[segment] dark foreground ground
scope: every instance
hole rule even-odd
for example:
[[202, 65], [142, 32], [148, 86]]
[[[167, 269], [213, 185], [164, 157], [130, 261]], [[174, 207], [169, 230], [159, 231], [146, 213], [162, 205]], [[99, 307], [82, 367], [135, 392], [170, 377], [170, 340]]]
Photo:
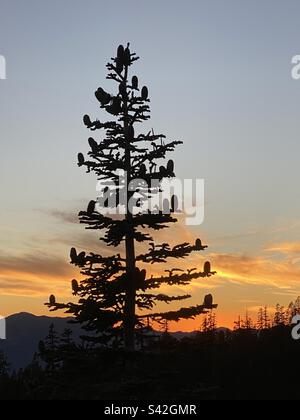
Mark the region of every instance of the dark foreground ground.
[[299, 384], [300, 368], [298, 361], [300, 354], [300, 342], [292, 341], [290, 327], [277, 327], [260, 333], [250, 330], [243, 330], [232, 333], [199, 333], [196, 337], [177, 340], [167, 334], [161, 337], [159, 341], [151, 344], [150, 348], [129, 355], [119, 350], [111, 351], [85, 347], [73, 344], [68, 337], [61, 340], [59, 345], [54, 342], [40, 346], [40, 353], [28, 367], [16, 374], [10, 375], [6, 374], [4, 365], [0, 376], [1, 388], [0, 399], [59, 400], [182, 400], [188, 401], [195, 400], [291, 400], [300, 400], [300, 388]]

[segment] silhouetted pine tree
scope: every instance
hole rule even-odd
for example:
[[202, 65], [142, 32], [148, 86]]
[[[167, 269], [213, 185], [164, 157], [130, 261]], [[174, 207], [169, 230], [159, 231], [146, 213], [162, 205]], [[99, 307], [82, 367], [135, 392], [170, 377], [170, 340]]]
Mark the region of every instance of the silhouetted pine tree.
[[61, 345], [68, 347], [73, 345], [73, 331], [71, 329], [67, 328], [66, 328], [62, 334], [60, 340]]
[[277, 304], [275, 310], [275, 312], [273, 322], [273, 326], [278, 327], [276, 326], [281, 326], [286, 324], [286, 315], [284, 307], [279, 304]]
[[264, 328], [263, 312], [263, 308], [260, 308], [258, 312], [257, 326], [256, 324], [257, 331], [258, 330], [263, 330]]
[[247, 310], [245, 318], [242, 323], [242, 328], [246, 330], [252, 330], [253, 328], [253, 323], [252, 319], [249, 315], [248, 311]]
[[248, 311], [246, 311], [245, 319], [240, 316], [238, 317], [237, 321], [234, 321], [234, 331], [245, 330], [252, 330], [254, 327], [252, 318], [249, 315]]
[[161, 331], [165, 334], [169, 334], [169, 321], [166, 319], [165, 319], [162, 324], [161, 327]]
[[300, 314], [300, 298], [298, 297], [295, 302], [291, 302], [288, 307], [286, 311], [286, 322], [289, 326], [292, 322], [293, 317], [299, 314]]
[[242, 329], [242, 319], [240, 315], [239, 315], [237, 320], [235, 321], [234, 322], [234, 331], [238, 331]]
[[[206, 296], [204, 302], [198, 305], [166, 312], [153, 312], [154, 306], [159, 303], [171, 303], [190, 298], [190, 295], [174, 296], [152, 293], [162, 286], [186, 286], [193, 280], [213, 276], [210, 263], [206, 262], [203, 270], [183, 272], [172, 270], [166, 275], [159, 277], [148, 277], [145, 269], [138, 268], [138, 264], [166, 263], [169, 258], [181, 259], [187, 257], [194, 251], [198, 252], [207, 249], [199, 238], [194, 244], [184, 243], [172, 247], [167, 243], [155, 244], [150, 232], [164, 229], [178, 221], [174, 216], [177, 205], [175, 196], [167, 205], [169, 212], [157, 210], [156, 214], [141, 209], [148, 198], [160, 193], [160, 183], [164, 178], [174, 178], [174, 162], [170, 159], [165, 166], [158, 166], [159, 160], [165, 160], [168, 152], [172, 152], [182, 142], [178, 141], [167, 142], [165, 136], [151, 132], [138, 134], [135, 127], [139, 123], [146, 122], [150, 117], [148, 88], [144, 86], [140, 90], [138, 77], [129, 77], [129, 70], [138, 58], [130, 49], [128, 44], [126, 48], [119, 46], [116, 57], [107, 65], [109, 73], [107, 78], [117, 83], [116, 93], [112, 94], [100, 88], [94, 93], [102, 108], [111, 116], [108, 121], [91, 120], [88, 115], [84, 115], [84, 124], [92, 131], [103, 131], [104, 135], [101, 141], [89, 138], [90, 151], [86, 159], [81, 152], [78, 156], [78, 166], [94, 172], [100, 181], [107, 185], [97, 203], [91, 200], [86, 210], [79, 214], [80, 222], [87, 225], [87, 229], [98, 230], [105, 230], [104, 236], [100, 238], [108, 247], [118, 247], [124, 244], [125, 250], [110, 256], [99, 255], [71, 250], [71, 263], [79, 267], [85, 279], [79, 283], [75, 280], [72, 281], [73, 294], [79, 298], [78, 303], [59, 304], [53, 295], [47, 305], [53, 310], [64, 309], [75, 317], [75, 322], [81, 323], [87, 331], [97, 333], [99, 342], [110, 343], [115, 336], [124, 342], [126, 350], [135, 350], [135, 332], [150, 320], [159, 322], [193, 318], [215, 307], [212, 296]], [[110, 217], [101, 213], [98, 207], [114, 208], [111, 198], [116, 198], [116, 204], [121, 203], [126, 196], [125, 217]], [[149, 251], [137, 254], [136, 243], [143, 244], [149, 242]], [[143, 179], [133, 188], [129, 188], [135, 179]], [[123, 170], [127, 175], [121, 183], [119, 176]], [[133, 212], [138, 206], [141, 211]], [[155, 188], [151, 183], [156, 182]]]
[[263, 321], [264, 329], [270, 329], [271, 325], [271, 323], [268, 311], [268, 307], [266, 305], [263, 310]]
[[209, 315], [208, 313], [209, 327], [210, 331], [211, 331], [215, 332], [217, 329], [217, 322], [216, 313], [212, 311], [210, 311]]
[[270, 318], [268, 312], [268, 308], [265, 306], [261, 308], [259, 308], [257, 319], [257, 323], [256, 326], [257, 330], [261, 331], [262, 330], [267, 330], [270, 328], [271, 328]]
[[0, 351], [0, 378], [6, 377], [8, 374], [9, 368], [9, 364], [6, 357], [2, 351]]
[[294, 307], [296, 312], [296, 314], [300, 314], [300, 297], [298, 297], [294, 303]]
[[209, 328], [208, 330], [208, 321], [207, 316], [204, 316], [203, 320], [202, 321], [201, 327], [200, 331], [205, 333], [208, 332]]
[[217, 328], [217, 324], [215, 312], [211, 311], [203, 318], [202, 324], [201, 331], [205, 333], [211, 332], [215, 332]]
[[256, 330], [266, 330], [270, 328], [270, 319], [268, 313], [268, 308], [266, 307], [261, 307], [258, 312], [258, 316], [256, 328], [258, 329]]
[[58, 335], [55, 329], [53, 324], [50, 324], [49, 331], [47, 337], [39, 342], [39, 356], [46, 365], [46, 370], [52, 374], [60, 365], [61, 359], [59, 352], [59, 348], [60, 340]]

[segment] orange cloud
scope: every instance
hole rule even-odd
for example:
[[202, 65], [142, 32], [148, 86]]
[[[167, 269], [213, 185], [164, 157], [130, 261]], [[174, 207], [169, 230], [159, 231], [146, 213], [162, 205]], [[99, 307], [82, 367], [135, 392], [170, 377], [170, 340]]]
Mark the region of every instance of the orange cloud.
[[30, 296], [43, 296], [47, 295], [54, 290], [62, 293], [66, 286], [66, 279], [70, 280], [74, 274], [74, 269], [68, 262], [54, 256], [47, 256], [39, 254], [27, 254], [19, 256], [0, 256], [0, 295]]
[[299, 254], [300, 257], [300, 242], [285, 242], [283, 243], [271, 245], [265, 248], [266, 251], [271, 252], [275, 252], [290, 255], [295, 254]]
[[[270, 245], [264, 249], [263, 256], [234, 254], [222, 254], [210, 252], [210, 248], [204, 252], [192, 254], [189, 258], [181, 260], [169, 260], [167, 264], [147, 266], [148, 275], [162, 275], [166, 269], [173, 268], [189, 269], [196, 267], [201, 270], [205, 261], [211, 260], [213, 269], [218, 272], [217, 276], [192, 282], [189, 287], [164, 287], [162, 292], [176, 295], [190, 293], [193, 297], [188, 301], [184, 303], [188, 306], [201, 302], [205, 294], [212, 291], [219, 306], [218, 314], [221, 325], [232, 326], [232, 322], [235, 316], [244, 311], [246, 298], [252, 301], [250, 308], [254, 310], [261, 304], [273, 305], [275, 299], [280, 301], [285, 295], [286, 301], [295, 299], [300, 292], [300, 268], [295, 257], [300, 252], [300, 242], [285, 242], [285, 243]], [[101, 232], [85, 232], [79, 233], [82, 227], [73, 224], [72, 216], [54, 213], [54, 217], [70, 222], [69, 226], [73, 229], [66, 235], [37, 242], [41, 247], [46, 245], [61, 256], [61, 250], [66, 251], [66, 257], [62, 258], [48, 253], [36, 252], [16, 256], [6, 255], [0, 255], [0, 296], [3, 300], [7, 295], [15, 296], [16, 305], [12, 306], [22, 311], [23, 297], [34, 298], [41, 306], [40, 314], [44, 311], [42, 304], [53, 291], [60, 300], [71, 300], [70, 279], [75, 278], [80, 279], [80, 271], [71, 266], [68, 261], [69, 246], [75, 245], [81, 250], [100, 252], [104, 255], [120, 251], [113, 249], [108, 249], [99, 239]], [[172, 245], [187, 242], [193, 243], [200, 235], [187, 228], [184, 224], [180, 223], [154, 234], [156, 243], [168, 242]], [[170, 326], [172, 330], [192, 330], [200, 326], [201, 318], [194, 321], [188, 321]], [[144, 252], [146, 246], [137, 246], [137, 254]], [[282, 258], [274, 258], [273, 253], [280, 253]], [[176, 305], [171, 305], [166, 308], [176, 309]]]
[[212, 255], [215, 267], [218, 272], [218, 276], [224, 279], [228, 279], [240, 283], [249, 283], [252, 285], [266, 285], [281, 289], [288, 289], [296, 286], [300, 288], [300, 267], [292, 263], [288, 260], [278, 261], [271, 259], [260, 257], [252, 257], [237, 255], [231, 255], [226, 254], [222, 255]]

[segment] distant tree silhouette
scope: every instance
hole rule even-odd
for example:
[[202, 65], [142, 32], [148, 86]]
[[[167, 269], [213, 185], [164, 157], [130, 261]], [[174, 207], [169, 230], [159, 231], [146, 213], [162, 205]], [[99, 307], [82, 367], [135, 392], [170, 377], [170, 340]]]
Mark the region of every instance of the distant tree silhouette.
[[66, 346], [67, 347], [72, 345], [73, 343], [73, 332], [72, 330], [68, 328], [69, 329], [65, 329], [61, 337], [61, 341], [60, 339], [61, 344]]
[[[136, 333], [148, 325], [150, 321], [166, 322], [192, 318], [216, 307], [211, 295], [206, 296], [203, 303], [178, 310], [163, 312], [155, 312], [154, 308], [156, 304], [179, 302], [191, 297], [190, 295], [174, 296], [152, 293], [162, 286], [187, 286], [192, 280], [213, 276], [210, 263], [206, 262], [203, 270], [190, 270], [186, 272], [171, 270], [161, 277], [147, 276], [147, 271], [138, 265], [143, 264], [166, 263], [169, 258], [180, 259], [187, 257], [193, 252], [203, 251], [207, 248], [198, 238], [194, 244], [185, 243], [172, 247], [167, 243], [155, 244], [150, 231], [159, 231], [178, 221], [174, 216], [177, 206], [177, 199], [174, 195], [169, 203], [163, 202], [168, 212], [157, 209], [156, 213], [142, 210], [142, 206], [149, 198], [159, 195], [162, 179], [175, 177], [173, 160], [169, 160], [166, 166], [158, 166], [158, 162], [166, 159], [167, 152], [172, 152], [182, 142], [178, 141], [167, 142], [165, 136], [151, 131], [144, 134], [137, 134], [136, 125], [150, 119], [149, 95], [147, 86], [140, 88], [137, 76], [129, 77], [129, 71], [138, 58], [135, 53], [131, 53], [129, 43], [127, 47], [119, 46], [116, 57], [107, 65], [108, 73], [107, 79], [114, 81], [117, 85], [117, 93], [111, 94], [100, 88], [94, 93], [101, 109], [106, 111], [110, 117], [106, 122], [91, 119], [88, 115], [84, 115], [84, 125], [93, 132], [100, 130], [104, 131], [104, 138], [99, 142], [90, 136], [89, 141], [90, 151], [87, 159], [81, 152], [78, 156], [78, 166], [94, 172], [105, 187], [97, 201], [91, 201], [85, 211], [79, 212], [80, 222], [87, 225], [87, 229], [96, 230], [104, 230], [105, 234], [100, 238], [107, 246], [116, 248], [124, 244], [125, 250], [110, 256], [99, 255], [71, 250], [71, 263], [80, 268], [81, 274], [86, 278], [80, 282], [72, 281], [73, 295], [79, 298], [78, 304], [72, 302], [65, 304], [57, 303], [54, 295], [51, 296], [48, 305], [52, 311], [62, 309], [75, 317], [75, 322], [81, 323], [86, 331], [96, 333], [100, 343], [124, 343], [126, 350], [134, 350], [136, 341]], [[124, 202], [125, 197], [125, 218], [110, 217], [98, 208], [113, 209]], [[143, 245], [141, 254], [137, 254], [136, 243]], [[120, 171], [124, 171], [127, 176], [120, 182]], [[147, 252], [143, 244], [148, 242], [149, 248]], [[134, 187], [132, 181], [139, 180]], [[133, 210], [139, 207], [140, 211]]]
[[240, 316], [238, 317], [237, 321], [234, 322], [234, 331], [245, 330], [249, 330], [249, 331], [254, 329], [254, 324], [252, 319], [249, 315], [248, 311], [246, 311], [245, 319]]
[[203, 321], [202, 319], [201, 330], [200, 328], [201, 332], [208, 332], [209, 328], [208, 330], [208, 321], [207, 316], [204, 316]]
[[86, 346], [75, 342], [73, 339], [73, 331], [69, 328], [64, 330], [62, 334], [58, 334], [55, 329], [53, 324], [50, 325], [48, 334], [45, 339], [40, 341], [39, 344], [38, 352], [35, 357], [35, 363], [31, 366], [34, 368], [36, 364], [39, 365], [40, 360], [47, 375], [51, 377], [62, 368], [72, 364], [81, 357], [83, 350], [86, 354]]
[[293, 317], [299, 314], [300, 314], [300, 298], [298, 297], [295, 302], [291, 302], [286, 310], [286, 322], [289, 326], [292, 322]]
[[6, 357], [2, 351], [0, 351], [0, 379], [2, 376], [2, 378], [7, 376], [9, 371], [9, 364]]
[[216, 314], [212, 311], [211, 311], [206, 315], [205, 315], [202, 322], [201, 331], [205, 333], [215, 332], [217, 328]]
[[268, 313], [268, 308], [266, 307], [263, 307], [259, 308], [258, 315], [257, 324], [256, 326], [257, 330], [266, 330], [270, 328], [270, 319]]
[[169, 322], [166, 318], [166, 320], [164, 320], [161, 326], [161, 331], [165, 334], [169, 334]]
[[264, 329], [269, 329], [271, 325], [270, 321], [270, 317], [269, 315], [267, 306], [266, 305], [263, 309], [263, 323]]
[[242, 320], [240, 315], [239, 315], [237, 320], [235, 321], [234, 322], [234, 331], [238, 331], [238, 330], [242, 329]]
[[300, 297], [298, 297], [295, 301], [293, 305], [294, 305], [294, 309], [296, 314], [299, 314], [300, 312]]
[[260, 308], [258, 312], [258, 317], [256, 327], [258, 330], [262, 330], [264, 329], [263, 312], [263, 308]]
[[50, 324], [49, 331], [47, 337], [39, 342], [39, 355], [41, 359], [46, 365], [46, 369], [49, 373], [53, 373], [59, 366], [60, 362], [59, 347], [60, 341], [58, 333], [55, 331], [54, 324]]
[[286, 312], [284, 307], [279, 304], [277, 304], [275, 310], [275, 312], [273, 320], [273, 326], [278, 327], [286, 324]]
[[244, 319], [242, 324], [242, 328], [246, 330], [252, 330], [254, 328], [252, 319], [249, 315], [248, 310], [246, 313], [245, 319]]

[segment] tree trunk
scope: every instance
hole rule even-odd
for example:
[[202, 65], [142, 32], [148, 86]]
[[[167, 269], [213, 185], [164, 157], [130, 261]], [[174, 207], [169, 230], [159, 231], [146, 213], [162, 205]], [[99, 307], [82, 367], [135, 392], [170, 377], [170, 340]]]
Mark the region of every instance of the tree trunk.
[[127, 351], [135, 351], [135, 336], [134, 332], [135, 328], [135, 305], [136, 293], [134, 281], [135, 263], [134, 240], [132, 235], [127, 235], [126, 240], [126, 255], [127, 277], [127, 285], [125, 307], [125, 320], [124, 324], [125, 336], [125, 347]]
[[[125, 239], [126, 255], [126, 262], [127, 282], [124, 315], [124, 327], [125, 349], [128, 351], [135, 351], [135, 323], [136, 293], [134, 277], [135, 273], [135, 254], [134, 233], [132, 223], [133, 216], [129, 208], [128, 202], [130, 198], [130, 194], [128, 191], [128, 186], [131, 180], [130, 172], [131, 170], [131, 162], [130, 143], [132, 139], [127, 134], [127, 145], [125, 153], [125, 160], [127, 175], [127, 179], [126, 186], [128, 195], [127, 199], [126, 220], [127, 220], [129, 229]], [[124, 129], [127, 133], [128, 123], [128, 117], [127, 98], [124, 104]], [[126, 81], [126, 90], [127, 86], [128, 67], [126, 67], [125, 77]]]

